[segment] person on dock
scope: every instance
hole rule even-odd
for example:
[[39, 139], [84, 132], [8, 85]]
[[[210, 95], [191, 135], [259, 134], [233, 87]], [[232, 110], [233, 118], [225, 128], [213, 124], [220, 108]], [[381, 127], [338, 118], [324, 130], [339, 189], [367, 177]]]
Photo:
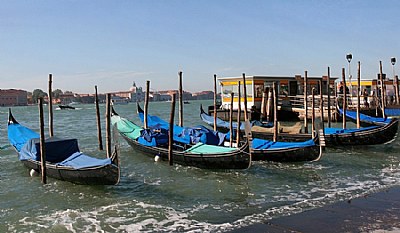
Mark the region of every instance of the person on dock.
[[261, 116], [261, 112], [257, 109], [255, 105], [254, 104], [251, 108], [251, 116], [250, 114], [251, 120], [255, 120], [259, 121]]
[[364, 89], [363, 94], [364, 102], [364, 106], [365, 108], [369, 108], [368, 97], [368, 93], [367, 89]]

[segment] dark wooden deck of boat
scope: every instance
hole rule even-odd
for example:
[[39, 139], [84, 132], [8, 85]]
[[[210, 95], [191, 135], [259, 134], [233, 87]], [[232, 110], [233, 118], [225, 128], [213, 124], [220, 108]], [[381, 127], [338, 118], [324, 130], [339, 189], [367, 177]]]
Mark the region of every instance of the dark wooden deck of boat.
[[275, 233], [290, 232], [370, 232], [374, 231], [379, 232], [400, 232], [400, 186], [380, 192], [371, 194], [367, 196], [333, 204], [323, 207], [288, 216], [268, 220], [263, 223], [256, 224], [238, 229], [232, 232], [275, 232]]

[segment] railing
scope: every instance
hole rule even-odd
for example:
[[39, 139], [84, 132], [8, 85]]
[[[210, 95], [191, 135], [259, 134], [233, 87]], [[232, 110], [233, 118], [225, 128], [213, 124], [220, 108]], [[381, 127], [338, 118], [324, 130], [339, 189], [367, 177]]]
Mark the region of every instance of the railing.
[[[289, 103], [291, 104], [287, 106], [283, 105], [281, 106], [285, 107], [289, 107], [293, 108], [304, 109], [304, 95], [298, 95], [294, 96], [289, 96], [284, 98], [289, 98]], [[314, 106], [319, 109], [321, 100], [321, 97], [319, 95], [315, 95], [314, 98]], [[328, 108], [328, 96], [326, 95], [325, 94], [322, 98], [323, 98], [323, 108], [326, 109]], [[333, 96], [331, 96], [330, 101], [330, 105], [331, 109], [334, 109], [336, 105], [336, 98]], [[307, 102], [308, 108], [311, 108], [312, 104], [312, 96], [310, 95], [308, 96], [307, 97]]]

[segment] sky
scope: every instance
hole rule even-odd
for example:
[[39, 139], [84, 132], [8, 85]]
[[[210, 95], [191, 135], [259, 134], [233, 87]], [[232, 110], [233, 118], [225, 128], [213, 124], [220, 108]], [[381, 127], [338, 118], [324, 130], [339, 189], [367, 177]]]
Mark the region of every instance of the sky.
[[[16, 88], [31, 91], [38, 89], [47, 90], [49, 73], [53, 74], [53, 89], [78, 93], [93, 93], [96, 84], [100, 93], [129, 90], [133, 82], [145, 89], [146, 80], [150, 80], [151, 90], [178, 89], [178, 72], [183, 71], [183, 88], [187, 91], [194, 92], [213, 89], [213, 75], [228, 77], [245, 75], [293, 76], [308, 71], [308, 76], [325, 76], [329, 65], [332, 76], [341, 77], [343, 67], [348, 72], [347, 53], [352, 53], [353, 59], [350, 64], [351, 74], [356, 78], [357, 62], [361, 62], [361, 79], [375, 78], [379, 70], [379, 60], [383, 65], [383, 72], [393, 76], [393, 67], [389, 60], [395, 56], [400, 62], [400, 0], [338, 0], [334, 1], [322, 0], [148, 0], [0, 0], [0, 89]], [[394, 69], [400, 71], [395, 64]]]

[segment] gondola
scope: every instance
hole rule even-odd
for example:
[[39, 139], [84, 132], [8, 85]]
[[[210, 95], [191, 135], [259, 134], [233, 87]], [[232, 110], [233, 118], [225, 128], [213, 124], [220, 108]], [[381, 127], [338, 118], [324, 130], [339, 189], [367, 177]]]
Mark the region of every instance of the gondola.
[[386, 125], [379, 126], [377, 125], [373, 126], [349, 129], [331, 128], [325, 128], [325, 141], [327, 146], [347, 146], [370, 145], [374, 145], [388, 143], [394, 140], [396, 136], [398, 128], [398, 119], [392, 119], [390, 123]]
[[[113, 185], [118, 184], [120, 176], [120, 170], [118, 164], [117, 152], [116, 149], [110, 158], [100, 159], [86, 155], [80, 152], [77, 139], [61, 139], [52, 137], [45, 140], [46, 162], [46, 175], [53, 178], [78, 184], [97, 185]], [[40, 138], [39, 134], [28, 128], [18, 123], [13, 116], [9, 108], [8, 129], [8, 138], [10, 143], [15, 149], [19, 155], [19, 159], [25, 166], [38, 172], [41, 170], [40, 151]]]
[[[318, 145], [319, 138], [317, 134], [314, 138], [307, 140], [303, 142], [274, 142], [270, 140], [266, 140], [257, 138], [252, 138], [251, 152], [253, 161], [264, 161], [287, 162], [295, 162], [316, 161], [320, 159], [322, 154], [322, 147]], [[156, 127], [160, 128], [168, 129], [169, 125], [163, 120], [156, 116], [147, 115], [147, 120], [149, 127]], [[137, 109], [140, 120], [143, 122], [144, 118], [144, 113], [142, 109], [138, 103]], [[174, 126], [174, 132], [177, 127], [178, 131], [182, 131], [179, 126]], [[229, 140], [229, 134], [226, 134], [226, 139]], [[182, 127], [185, 128], [192, 128], [190, 127]], [[200, 128], [198, 127], [192, 127], [195, 128]]]
[[[173, 151], [172, 155], [173, 159], [173, 162], [184, 166], [191, 166], [206, 169], [246, 169], [250, 167], [252, 159], [249, 153], [249, 142], [246, 141], [240, 148], [225, 147], [213, 145], [208, 145], [200, 142], [194, 145], [189, 145], [180, 141], [180, 139], [174, 136]], [[120, 134], [128, 143], [133, 149], [144, 152], [144, 153], [153, 157], [158, 156], [164, 160], [168, 160], [168, 131], [162, 128], [154, 129], [145, 129], [124, 118], [120, 117], [113, 109], [112, 112], [111, 123], [115, 125]]]
[[[392, 118], [389, 123], [382, 125], [377, 125], [355, 129], [328, 128], [324, 128], [324, 139], [326, 147], [348, 146], [369, 145], [384, 144], [392, 141], [395, 139], [398, 129], [398, 119]], [[303, 133], [279, 133], [278, 137], [278, 141], [306, 141], [311, 138], [311, 134]], [[258, 138], [272, 140], [274, 134], [270, 132], [255, 131], [251, 131], [254, 138]], [[201, 115], [207, 114], [203, 112]]]

